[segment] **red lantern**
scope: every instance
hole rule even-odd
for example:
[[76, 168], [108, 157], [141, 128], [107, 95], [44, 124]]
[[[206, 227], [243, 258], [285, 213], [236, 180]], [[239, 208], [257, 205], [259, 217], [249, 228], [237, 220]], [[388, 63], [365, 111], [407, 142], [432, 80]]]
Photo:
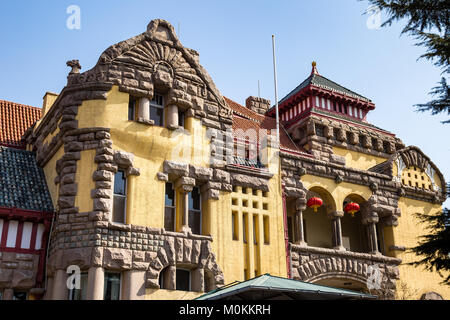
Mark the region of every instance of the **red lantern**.
[[345, 212], [346, 212], [350, 213], [353, 218], [354, 216], [354, 214], [360, 210], [360, 208], [359, 204], [353, 202], [346, 204], [344, 208]]
[[317, 212], [317, 208], [319, 208], [323, 203], [322, 199], [321, 199], [317, 197], [312, 197], [307, 201], [307, 205], [308, 207], [312, 207], [314, 210], [314, 212]]

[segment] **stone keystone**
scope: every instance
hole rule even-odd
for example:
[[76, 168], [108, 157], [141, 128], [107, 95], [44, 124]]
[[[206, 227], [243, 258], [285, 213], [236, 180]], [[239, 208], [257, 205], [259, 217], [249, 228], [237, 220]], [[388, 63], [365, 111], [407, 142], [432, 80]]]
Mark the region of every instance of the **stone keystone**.
[[122, 151], [116, 151], [114, 155], [114, 159], [115, 161], [119, 166], [130, 167], [132, 166], [134, 158], [134, 155], [131, 153], [126, 152]]

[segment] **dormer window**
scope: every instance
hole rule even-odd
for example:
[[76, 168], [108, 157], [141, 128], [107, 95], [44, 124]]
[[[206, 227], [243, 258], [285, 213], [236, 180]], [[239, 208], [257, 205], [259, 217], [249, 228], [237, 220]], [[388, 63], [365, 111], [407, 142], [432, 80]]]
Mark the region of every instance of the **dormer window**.
[[160, 126], [164, 126], [164, 99], [162, 95], [157, 93], [155, 93], [153, 98], [150, 102], [150, 119], [153, 120], [155, 125]]

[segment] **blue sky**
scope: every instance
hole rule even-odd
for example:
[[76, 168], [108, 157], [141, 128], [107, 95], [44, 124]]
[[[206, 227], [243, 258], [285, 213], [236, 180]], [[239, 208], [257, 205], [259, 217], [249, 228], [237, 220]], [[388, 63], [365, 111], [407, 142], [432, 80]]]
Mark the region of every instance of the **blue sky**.
[[[369, 5], [366, 1], [348, 0], [286, 1], [177, 1], [121, 0], [71, 1], [60, 0], [22, 1], [1, 0], [0, 5], [0, 98], [41, 107], [43, 94], [47, 91], [58, 92], [64, 87], [69, 69], [65, 64], [67, 60], [79, 59], [84, 71], [93, 67], [101, 53], [111, 45], [144, 32], [149, 21], [156, 18], [166, 19], [180, 30], [181, 43], [200, 52], [200, 62], [208, 71], [222, 94], [242, 104], [248, 96], [258, 94], [258, 79], [261, 84], [261, 96], [274, 101], [271, 35], [276, 34], [279, 95], [280, 99], [307, 77], [311, 70], [311, 61], [316, 60], [319, 73], [371, 99], [377, 108], [368, 115], [369, 122], [395, 133], [407, 145], [415, 145], [422, 149], [442, 171], [448, 181], [450, 176], [450, 146], [448, 142], [450, 126], [441, 124], [445, 117], [415, 112], [412, 105], [430, 100], [428, 92], [440, 78], [440, 71], [428, 61], [416, 59], [425, 52], [423, 48], [414, 46], [413, 38], [400, 35], [402, 24], [395, 24], [389, 28], [369, 29], [366, 24], [368, 16], [363, 14]], [[81, 30], [70, 30], [65, 26], [69, 15], [65, 12], [69, 5], [78, 5], [81, 10]]]

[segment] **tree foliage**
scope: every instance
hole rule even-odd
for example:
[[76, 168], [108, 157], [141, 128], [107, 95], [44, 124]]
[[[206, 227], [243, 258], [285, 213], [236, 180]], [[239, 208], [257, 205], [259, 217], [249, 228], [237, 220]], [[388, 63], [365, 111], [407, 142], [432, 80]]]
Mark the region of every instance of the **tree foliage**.
[[[417, 41], [416, 45], [426, 47], [426, 52], [419, 57], [433, 61], [436, 66], [442, 69], [442, 78], [429, 94], [434, 98], [431, 101], [415, 105], [417, 111], [421, 112], [430, 111], [432, 115], [443, 113], [450, 115], [449, 93], [450, 89], [446, 79], [450, 73], [450, 0], [368, 0], [371, 5], [376, 6], [382, 10], [387, 14], [387, 20], [383, 22], [382, 27], [389, 26], [394, 22], [401, 21], [406, 21], [406, 24], [401, 33], [413, 36]], [[450, 123], [450, 119], [442, 122], [445, 123]]]
[[[431, 232], [428, 234], [420, 237], [419, 242], [417, 246], [408, 250], [414, 253], [421, 257], [420, 260], [409, 263], [411, 265], [423, 265], [427, 270], [436, 271], [444, 278], [443, 283], [449, 285], [450, 285], [450, 275], [444, 276], [442, 272], [450, 272], [450, 209], [443, 209], [439, 214], [435, 215], [423, 213], [416, 213], [416, 216], [419, 220], [427, 225], [427, 229]], [[449, 184], [446, 189], [449, 190], [450, 186]]]

